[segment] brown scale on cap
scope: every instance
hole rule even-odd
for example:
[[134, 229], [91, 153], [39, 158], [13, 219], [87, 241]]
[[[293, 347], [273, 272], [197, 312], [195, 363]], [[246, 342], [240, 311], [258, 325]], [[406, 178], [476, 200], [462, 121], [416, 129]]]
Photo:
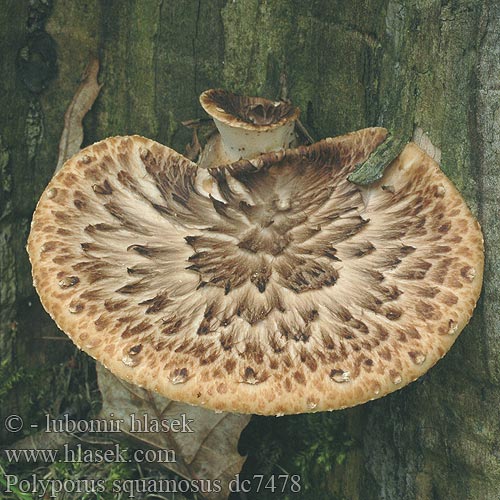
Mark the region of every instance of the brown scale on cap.
[[394, 391], [422, 375], [449, 349], [469, 319], [480, 292], [483, 268], [483, 245], [480, 229], [460, 195], [435, 162], [411, 143], [387, 169], [381, 181], [364, 189], [347, 182], [347, 176], [387, 137], [384, 129], [372, 128], [295, 149], [271, 153], [209, 170], [215, 187], [209, 194], [199, 187], [197, 166], [165, 146], [140, 137], [115, 137], [90, 146], [68, 161], [47, 187], [36, 209], [28, 246], [35, 284], [46, 309], [76, 344], [123, 378], [155, 389], [168, 397], [221, 410], [267, 414], [317, 411], [352, 406]]
[[278, 127], [284, 122], [291, 119], [296, 119], [299, 114], [299, 109], [295, 107], [288, 101], [272, 101], [268, 99], [257, 97], [251, 97], [234, 94], [225, 90], [219, 89], [212, 89], [203, 93], [200, 99], [202, 106], [212, 115], [223, 122], [251, 129], [253, 127], [257, 128], [261, 131], [268, 127]]

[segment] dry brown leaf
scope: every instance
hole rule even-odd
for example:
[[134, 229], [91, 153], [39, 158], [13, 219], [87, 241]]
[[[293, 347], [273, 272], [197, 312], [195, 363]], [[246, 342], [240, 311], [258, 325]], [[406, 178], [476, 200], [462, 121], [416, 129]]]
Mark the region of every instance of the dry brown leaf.
[[[228, 483], [240, 471], [245, 460], [237, 451], [237, 445], [241, 433], [250, 420], [250, 416], [230, 413], [220, 413], [171, 400], [123, 381], [115, 376], [101, 365], [97, 363], [98, 381], [103, 400], [100, 418], [107, 419], [123, 419], [121, 429], [124, 433], [146, 445], [154, 448], [174, 450], [177, 462], [161, 464], [185, 478], [191, 480], [219, 480], [223, 486], [222, 491], [205, 494], [207, 499], [214, 500], [226, 499], [228, 495]], [[145, 413], [149, 422], [178, 419], [185, 413], [187, 419], [194, 419], [190, 426], [194, 432], [131, 432], [132, 416], [143, 422]]]
[[98, 83], [97, 79], [99, 71], [99, 59], [93, 58], [86, 67], [80, 84], [64, 116], [64, 126], [59, 145], [59, 153], [57, 165], [55, 173], [61, 168], [65, 161], [79, 151], [83, 140], [83, 129], [82, 120], [91, 108], [99, 93], [103, 85]]
[[200, 155], [202, 150], [202, 147], [197, 134], [197, 129], [193, 127], [193, 134], [191, 143], [186, 145], [185, 149], [186, 153], [186, 157], [192, 161], [196, 161]]
[[209, 138], [216, 132], [216, 128], [212, 118], [199, 118], [183, 121], [181, 123], [182, 125], [192, 130], [192, 138], [191, 143], [186, 145], [185, 150], [185, 155], [188, 159], [197, 162], [202, 152], [204, 146]]

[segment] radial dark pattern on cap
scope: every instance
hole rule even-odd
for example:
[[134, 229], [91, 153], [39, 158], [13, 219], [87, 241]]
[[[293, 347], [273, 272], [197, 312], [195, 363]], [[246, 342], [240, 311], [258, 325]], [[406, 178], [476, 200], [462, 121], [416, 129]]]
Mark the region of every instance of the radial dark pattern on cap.
[[122, 377], [172, 398], [223, 410], [262, 413], [289, 413], [346, 407], [384, 395], [417, 378], [444, 355], [470, 317], [480, 291], [483, 264], [481, 231], [461, 197], [436, 164], [413, 144], [408, 146], [377, 185], [362, 189], [347, 181], [347, 175], [385, 139], [385, 129], [372, 128], [298, 149], [264, 155], [256, 159], [205, 171], [168, 148], [140, 137], [111, 138], [83, 150], [66, 164], [45, 190], [35, 214], [29, 244], [35, 284], [47, 310], [74, 342]]
[[298, 118], [299, 113], [299, 109], [295, 107], [288, 101], [273, 101], [264, 98], [243, 96], [220, 89], [210, 89], [202, 94], [200, 98], [201, 104], [207, 112], [216, 118], [226, 123], [241, 127], [249, 126], [250, 128], [254, 127], [261, 131], [267, 128], [273, 128], [290, 120]]

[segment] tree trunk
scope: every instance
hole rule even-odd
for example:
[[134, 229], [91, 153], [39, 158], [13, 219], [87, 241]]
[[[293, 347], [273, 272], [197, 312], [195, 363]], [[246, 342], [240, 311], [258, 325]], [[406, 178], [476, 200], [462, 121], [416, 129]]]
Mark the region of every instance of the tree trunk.
[[[482, 225], [487, 246], [484, 291], [473, 319], [447, 356], [422, 379], [399, 392], [357, 408], [331, 414], [352, 436], [344, 462], [333, 467], [311, 493], [311, 498], [418, 500], [433, 499], [496, 499], [500, 497], [500, 318], [499, 306], [500, 236], [497, 202], [500, 192], [500, 4], [494, 0], [313, 0], [305, 2], [298, 0], [2, 0], [0, 53], [2, 109], [0, 116], [0, 346], [2, 350], [0, 377], [1, 418], [17, 412], [29, 423], [38, 421], [49, 404], [41, 398], [57, 398], [58, 385], [54, 370], [42, 368], [62, 363], [73, 351], [68, 343], [45, 339], [57, 335], [57, 328], [43, 310], [31, 285], [30, 266], [24, 248], [35, 203], [54, 171], [64, 114], [90, 56], [97, 55], [101, 62], [102, 92], [85, 121], [85, 145], [112, 135], [138, 133], [181, 151], [190, 140], [190, 132], [180, 121], [203, 116], [197, 97], [206, 88], [220, 87], [249, 95], [277, 98], [285, 74], [288, 96], [301, 108], [303, 123], [317, 140], [372, 125], [381, 125], [409, 136], [420, 126], [442, 152], [442, 168], [463, 194]], [[16, 438], [2, 429], [2, 441]]]

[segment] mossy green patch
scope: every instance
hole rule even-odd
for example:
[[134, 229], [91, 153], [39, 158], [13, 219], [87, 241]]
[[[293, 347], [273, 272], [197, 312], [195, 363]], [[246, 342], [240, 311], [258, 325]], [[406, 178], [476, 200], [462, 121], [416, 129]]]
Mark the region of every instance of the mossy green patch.
[[347, 430], [345, 415], [341, 412], [323, 412], [319, 413], [279, 417], [254, 417], [242, 435], [240, 443], [240, 452], [249, 455], [240, 478], [252, 480], [253, 488], [249, 498], [276, 499], [276, 493], [267, 488], [257, 492], [254, 474], [263, 474], [265, 481], [273, 476], [277, 479], [280, 474], [288, 475], [289, 479], [294, 476], [300, 485], [300, 495], [290, 489], [291, 484], [282, 492], [280, 498], [289, 499], [299, 498], [304, 499], [332, 500], [331, 492], [328, 491], [327, 478], [337, 466], [342, 465], [348, 453], [356, 444], [354, 439]]

